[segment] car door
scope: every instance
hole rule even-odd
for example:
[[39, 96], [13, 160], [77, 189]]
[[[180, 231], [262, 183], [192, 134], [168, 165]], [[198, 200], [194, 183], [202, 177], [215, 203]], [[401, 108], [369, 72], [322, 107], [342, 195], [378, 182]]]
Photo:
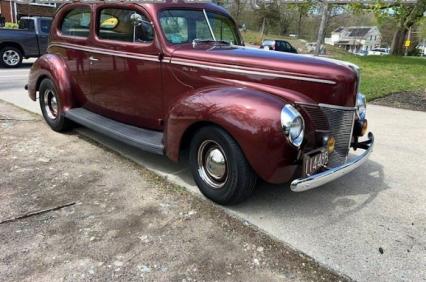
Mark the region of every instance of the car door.
[[47, 18], [40, 18], [38, 21], [38, 41], [39, 51], [40, 55], [45, 54], [47, 50], [48, 42], [48, 38], [51, 26], [52, 20]]
[[59, 55], [66, 63], [70, 78], [73, 83], [73, 96], [76, 101], [76, 106], [82, 106], [90, 109], [94, 102], [90, 92], [89, 63], [88, 59], [89, 55], [86, 46], [90, 44], [89, 38], [90, 34], [92, 12], [90, 6], [85, 4], [77, 4], [68, 6], [61, 10], [57, 16], [57, 22], [51, 34], [51, 41], [49, 47], [49, 53]]
[[90, 62], [91, 90], [99, 113], [110, 118], [126, 123], [152, 129], [162, 129], [162, 123], [163, 113], [162, 104], [161, 63], [159, 58], [160, 51], [154, 41], [154, 31], [146, 14], [136, 6], [132, 8], [125, 8], [115, 5], [104, 5], [97, 8], [97, 17], [95, 40], [95, 45], [89, 58]]

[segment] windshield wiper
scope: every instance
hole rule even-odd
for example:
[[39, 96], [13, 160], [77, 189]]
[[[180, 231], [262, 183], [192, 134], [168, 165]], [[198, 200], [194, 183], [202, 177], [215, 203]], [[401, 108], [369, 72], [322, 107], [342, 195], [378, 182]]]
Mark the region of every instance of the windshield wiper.
[[231, 45], [231, 43], [227, 41], [223, 40], [205, 39], [194, 39], [192, 42], [192, 43], [194, 47], [199, 44], [207, 43], [214, 43], [216, 45]]

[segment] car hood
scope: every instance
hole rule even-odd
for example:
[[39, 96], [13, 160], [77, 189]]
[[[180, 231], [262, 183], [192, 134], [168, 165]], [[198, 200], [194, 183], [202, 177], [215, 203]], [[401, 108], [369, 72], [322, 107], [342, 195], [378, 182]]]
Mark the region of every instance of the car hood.
[[[272, 73], [272, 77], [276, 74], [275, 79], [270, 79], [262, 81], [261, 83], [297, 92], [308, 98], [309, 102], [326, 103], [344, 106], [354, 106], [358, 83], [358, 69], [355, 65], [341, 61], [330, 59], [311, 56], [271, 51], [248, 47], [220, 45], [216, 46], [209, 44], [199, 44], [195, 46], [191, 44], [185, 44], [178, 47], [172, 54], [172, 61], [179, 61], [192, 62], [194, 66], [198, 65], [207, 64], [226, 69], [233, 72], [254, 72], [267, 74]], [[248, 82], [259, 83], [259, 80], [253, 81], [252, 77], [247, 75], [237, 78]]]

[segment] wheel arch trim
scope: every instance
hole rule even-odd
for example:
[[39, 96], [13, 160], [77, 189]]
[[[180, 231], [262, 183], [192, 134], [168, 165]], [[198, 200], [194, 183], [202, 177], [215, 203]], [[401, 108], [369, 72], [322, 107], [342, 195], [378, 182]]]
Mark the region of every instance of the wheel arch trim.
[[53, 54], [46, 54], [36, 60], [31, 69], [29, 77], [28, 86], [28, 93], [31, 99], [35, 101], [38, 90], [42, 81], [47, 78], [51, 80], [54, 84], [58, 93], [61, 103], [62, 110], [66, 111], [67, 109], [72, 108], [73, 104], [72, 93], [72, 88], [71, 81], [68, 69], [64, 61], [60, 57]]

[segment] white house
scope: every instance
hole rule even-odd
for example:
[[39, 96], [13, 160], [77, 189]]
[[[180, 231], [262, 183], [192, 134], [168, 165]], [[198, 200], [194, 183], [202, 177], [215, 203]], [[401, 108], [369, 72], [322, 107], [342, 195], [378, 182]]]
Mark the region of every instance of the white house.
[[351, 27], [340, 27], [335, 30], [331, 33], [331, 37], [325, 39], [325, 43], [337, 46], [343, 48], [352, 53], [357, 53], [363, 51], [368, 51], [374, 48], [380, 47], [381, 41], [381, 34], [379, 30], [376, 26], [353, 26]]

